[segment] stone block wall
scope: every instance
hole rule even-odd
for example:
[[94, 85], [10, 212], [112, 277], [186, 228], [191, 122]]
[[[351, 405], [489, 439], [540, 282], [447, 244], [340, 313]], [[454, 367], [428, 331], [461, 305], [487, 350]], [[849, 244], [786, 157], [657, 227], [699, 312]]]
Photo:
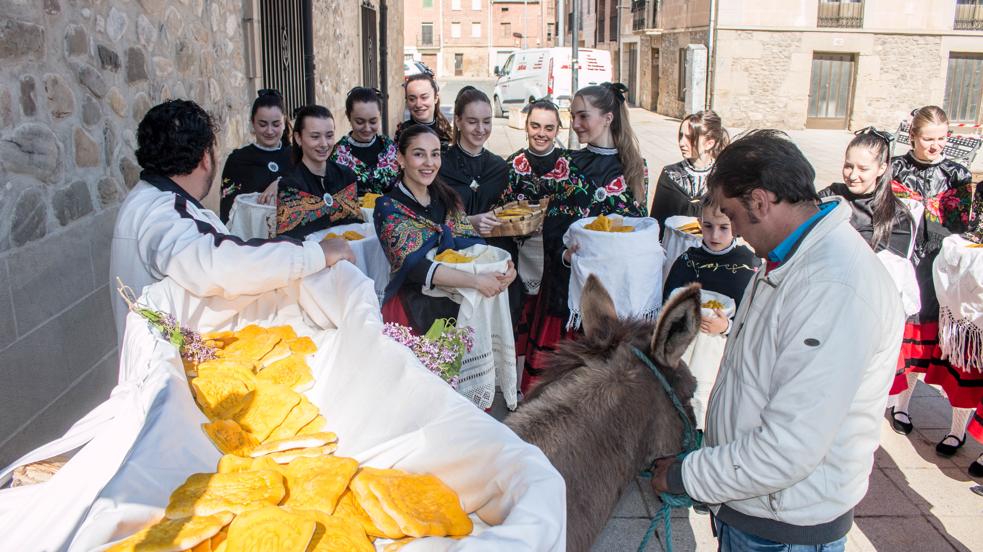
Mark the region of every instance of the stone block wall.
[[[243, 71], [242, 0], [134, 0], [122, 3], [103, 0], [0, 0], [0, 379], [0, 466], [62, 433], [76, 420], [106, 397], [116, 381], [116, 338], [110, 305], [109, 247], [118, 204], [140, 176], [134, 154], [136, 125], [150, 107], [163, 100], [178, 97], [196, 100], [224, 125], [219, 137], [219, 159], [249, 139], [244, 117], [250, 98]], [[206, 202], [217, 207], [217, 185]]]
[[679, 49], [685, 49], [688, 44], [701, 44], [706, 45], [707, 35], [706, 29], [689, 31], [669, 32], [663, 34], [659, 46], [659, 71], [660, 71], [658, 100], [658, 112], [672, 117], [683, 118], [686, 114], [683, 100], [678, 99], [679, 67]]
[[[347, 92], [354, 87], [363, 85], [363, 71], [360, 3], [349, 0], [316, 0], [313, 6], [314, 51], [315, 55], [315, 83], [316, 101], [330, 109], [335, 118], [338, 136], [349, 131], [350, 127], [344, 115], [344, 106]], [[391, 135], [402, 116], [404, 107], [403, 84], [403, 2], [388, 0], [388, 61], [389, 131]], [[378, 19], [379, 0], [369, 2], [375, 7]]]

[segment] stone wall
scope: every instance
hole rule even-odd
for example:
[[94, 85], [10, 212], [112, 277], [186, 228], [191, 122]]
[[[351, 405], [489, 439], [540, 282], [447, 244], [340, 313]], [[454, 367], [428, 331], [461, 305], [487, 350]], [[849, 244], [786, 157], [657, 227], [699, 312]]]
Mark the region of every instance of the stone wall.
[[706, 44], [707, 34], [706, 29], [692, 31], [668, 32], [661, 35], [661, 41], [659, 45], [659, 71], [660, 71], [658, 100], [658, 112], [670, 116], [680, 118], [686, 115], [683, 101], [678, 99], [679, 67], [679, 49], [685, 49], [688, 44]]
[[[347, 93], [353, 87], [363, 85], [362, 37], [360, 16], [361, 4], [350, 0], [316, 0], [313, 7], [316, 101], [330, 109], [335, 117], [339, 134], [349, 131], [350, 127], [344, 115], [344, 105]], [[389, 125], [390, 135], [395, 129], [395, 125], [401, 120], [404, 103], [402, 88], [403, 76], [403, 3], [389, 0], [387, 4], [389, 17], [388, 21]], [[371, 4], [376, 8], [378, 17], [379, 0], [372, 0]]]
[[[243, 72], [242, 0], [145, 0], [122, 2], [99, 0], [0, 0], [0, 378], [0, 405], [0, 465], [4, 465], [34, 447], [63, 433], [69, 425], [105, 398], [116, 381], [116, 338], [110, 305], [109, 245], [118, 204], [140, 175], [134, 154], [136, 124], [151, 106], [165, 99], [184, 97], [198, 101], [224, 124], [219, 139], [219, 158], [248, 139], [241, 113], [250, 105]], [[217, 188], [208, 201], [217, 206]]]

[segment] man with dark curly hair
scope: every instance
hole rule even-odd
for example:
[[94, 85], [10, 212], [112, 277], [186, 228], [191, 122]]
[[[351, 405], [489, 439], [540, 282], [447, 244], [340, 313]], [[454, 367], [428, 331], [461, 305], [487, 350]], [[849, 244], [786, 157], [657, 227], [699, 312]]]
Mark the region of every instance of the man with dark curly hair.
[[[203, 207], [200, 201], [209, 193], [217, 168], [215, 157], [216, 125], [212, 117], [193, 101], [171, 100], [153, 107], [140, 122], [137, 132], [137, 160], [143, 169], [140, 178], [120, 208], [113, 236], [110, 271], [114, 286], [117, 277], [138, 292], [145, 286], [169, 276], [195, 295], [232, 297], [243, 294], [257, 294], [278, 288], [344, 260], [354, 262], [354, 256], [346, 241], [303, 242], [288, 238], [242, 240], [231, 234], [215, 213]], [[119, 296], [114, 296], [114, 313], [119, 339], [123, 336], [127, 306]]]

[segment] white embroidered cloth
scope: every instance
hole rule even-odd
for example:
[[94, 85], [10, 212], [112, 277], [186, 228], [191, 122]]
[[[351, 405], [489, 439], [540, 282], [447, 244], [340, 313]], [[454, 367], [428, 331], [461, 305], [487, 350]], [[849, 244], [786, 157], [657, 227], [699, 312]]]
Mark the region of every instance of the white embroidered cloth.
[[376, 293], [381, 305], [390, 277], [390, 265], [375, 231], [374, 224], [370, 222], [341, 225], [318, 231], [308, 235], [306, 240], [321, 241], [329, 232], [340, 236], [347, 231], [354, 231], [366, 237], [362, 240], [350, 241], [349, 244], [356, 258], [355, 266], [371, 279], [374, 283]]
[[[143, 303], [173, 314], [184, 324], [204, 331], [240, 328], [253, 322], [266, 325], [291, 324], [298, 333], [312, 337], [319, 349], [309, 361], [317, 382], [305, 395], [318, 407], [339, 437], [338, 455], [352, 457], [369, 466], [435, 474], [456, 491], [475, 523], [475, 533], [466, 539], [428, 538], [408, 543], [404, 551], [563, 551], [565, 547], [565, 486], [562, 478], [538, 449], [520, 440], [512, 431], [474, 407], [421, 365], [409, 350], [382, 335], [382, 319], [370, 282], [347, 262], [270, 293], [226, 299], [194, 297], [168, 279], [144, 288]], [[162, 515], [170, 493], [192, 473], [214, 471], [220, 454], [199, 427], [207, 420], [194, 403], [176, 349], [149, 330], [147, 323], [132, 312], [128, 317], [120, 361], [120, 382], [109, 399], [70, 429], [67, 435], [26, 455], [0, 473], [0, 482], [9, 481], [12, 468], [82, 447], [47, 483], [0, 490], [0, 532], [3, 550], [91, 551], [129, 534]], [[379, 540], [376, 547], [380, 550], [390, 541]]]
[[[424, 294], [437, 297], [448, 297], [461, 305], [457, 319], [458, 327], [471, 326], [475, 331], [474, 347], [465, 355], [462, 364], [458, 391], [481, 409], [488, 409], [493, 402], [496, 386], [501, 390], [509, 409], [514, 410], [517, 405], [517, 381], [515, 345], [507, 290], [491, 298], [483, 296], [478, 290], [469, 288], [446, 288], [438, 286], [432, 289], [423, 289]], [[507, 271], [510, 255], [502, 249], [485, 245], [475, 245], [459, 251], [465, 256], [475, 257], [474, 262], [446, 264], [446, 266], [474, 274], [487, 273], [501, 273]], [[427, 253], [427, 258], [433, 261], [436, 253], [436, 248]]]
[[238, 194], [230, 211], [228, 228], [231, 233], [245, 240], [256, 238], [269, 238], [275, 234], [276, 222], [276, 206], [257, 203], [260, 193]]
[[632, 317], [656, 318], [662, 304], [663, 270], [665, 254], [659, 242], [659, 224], [654, 218], [622, 217], [618, 214], [607, 217], [622, 221], [624, 225], [636, 227], [633, 232], [617, 233], [588, 230], [583, 228], [597, 217], [590, 217], [574, 222], [563, 237], [564, 245], [569, 248], [576, 243], [580, 248], [572, 256], [568, 303], [571, 314], [567, 324], [568, 329], [580, 327], [580, 306], [582, 289], [589, 275], [593, 274], [599, 278], [613, 299], [619, 318]]
[[529, 237], [522, 242], [518, 250], [518, 275], [522, 282], [527, 293], [531, 295], [537, 295], [540, 289], [544, 265], [544, 260], [543, 237], [541, 232]]
[[692, 222], [699, 222], [698, 217], [684, 216], [679, 215], [670, 217], [665, 220], [665, 230], [663, 234], [662, 243], [665, 253], [665, 262], [663, 268], [663, 278], [667, 277], [675, 260], [691, 247], [700, 246], [702, 242], [702, 237], [678, 230], [679, 227]]
[[975, 370], [983, 372], [983, 248], [968, 247], [972, 243], [958, 235], [950, 235], [943, 240], [941, 250], [933, 265], [933, 279], [940, 306], [939, 339], [943, 356], [963, 371]]

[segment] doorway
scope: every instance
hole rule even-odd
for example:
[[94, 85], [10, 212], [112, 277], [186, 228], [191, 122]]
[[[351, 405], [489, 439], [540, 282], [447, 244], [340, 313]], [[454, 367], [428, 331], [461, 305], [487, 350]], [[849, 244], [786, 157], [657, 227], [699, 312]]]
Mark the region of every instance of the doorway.
[[827, 53], [815, 53], [813, 57], [806, 127], [821, 129], [846, 129], [851, 111], [855, 69], [855, 59], [853, 54]]

